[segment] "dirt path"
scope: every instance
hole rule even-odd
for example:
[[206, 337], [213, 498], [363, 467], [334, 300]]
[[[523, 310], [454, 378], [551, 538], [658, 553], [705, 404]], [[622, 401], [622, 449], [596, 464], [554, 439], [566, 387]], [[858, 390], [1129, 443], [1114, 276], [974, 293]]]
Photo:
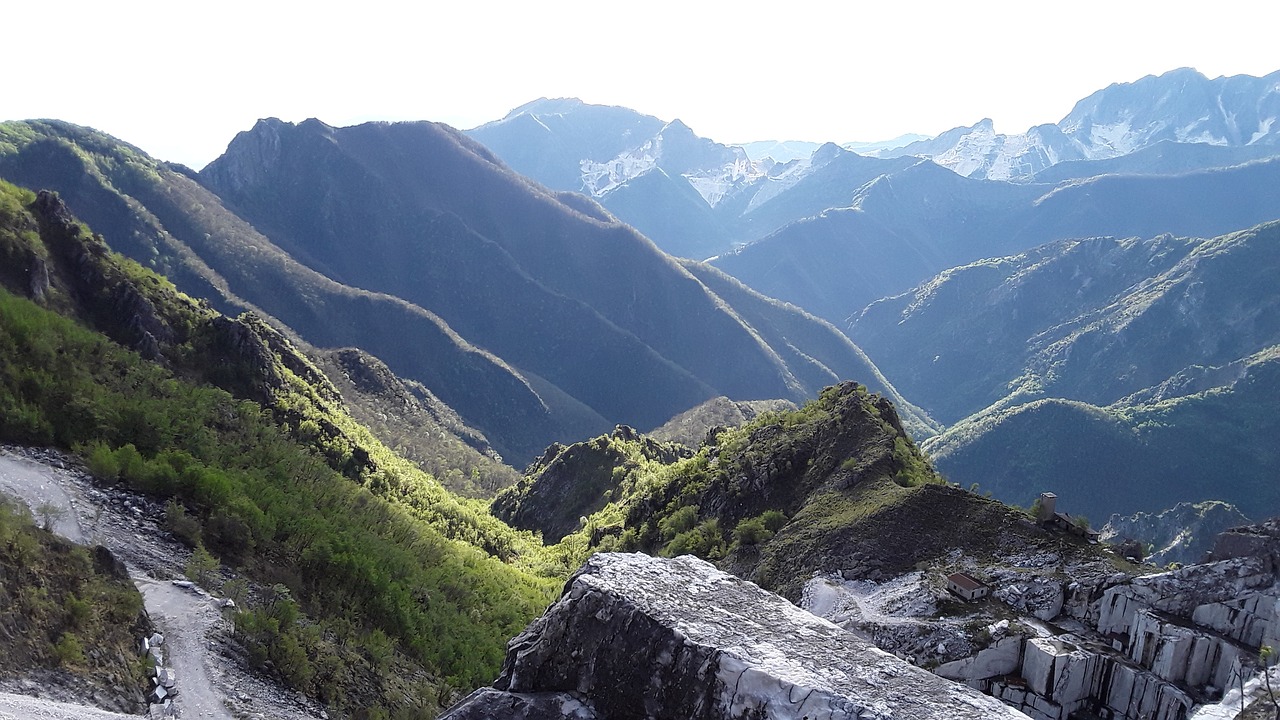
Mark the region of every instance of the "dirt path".
[[[75, 542], [105, 545], [127, 565], [152, 620], [164, 635], [165, 664], [175, 670], [179, 692], [174, 702], [180, 717], [216, 720], [263, 717], [284, 720], [313, 720], [327, 717], [321, 708], [266, 679], [249, 674], [229, 653], [230, 622], [206, 592], [175, 586], [168, 578], [181, 577], [190, 552], [160, 527], [164, 507], [124, 490], [98, 488], [76, 465], [76, 461], [57, 452], [8, 446], [0, 449], [0, 493], [18, 498], [34, 510], [47, 502], [63, 510], [53, 529]], [[0, 720], [75, 720], [113, 720], [139, 717], [112, 713], [84, 706], [56, 703], [48, 699], [0, 693]]]
[[[0, 456], [0, 492], [22, 500], [35, 514], [42, 505], [53, 505], [62, 510], [62, 515], [55, 521], [53, 529], [57, 534], [78, 543], [84, 544], [85, 537], [78, 520], [76, 509], [80, 504], [73, 499], [51, 473], [52, 468], [22, 457], [6, 454]], [[37, 513], [37, 523], [42, 521]]]
[[177, 587], [170, 582], [162, 582], [143, 577], [135, 577], [135, 583], [143, 595], [148, 613], [165, 639], [162, 648], [166, 665], [173, 668], [179, 681], [180, 694], [175, 702], [184, 718], [211, 718], [219, 720], [234, 720], [225, 705], [223, 694], [216, 689], [206, 664], [217, 659], [210, 651], [210, 637], [217, 626], [225, 621], [208, 596], [200, 597], [194, 590]]

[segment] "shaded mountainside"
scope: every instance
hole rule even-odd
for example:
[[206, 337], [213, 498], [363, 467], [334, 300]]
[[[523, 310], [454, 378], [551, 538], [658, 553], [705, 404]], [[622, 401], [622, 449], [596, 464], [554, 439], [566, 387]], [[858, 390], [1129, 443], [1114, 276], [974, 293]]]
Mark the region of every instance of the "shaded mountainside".
[[[794, 361], [790, 345], [774, 347], [732, 298], [721, 296], [630, 228], [612, 220], [580, 196], [550, 193], [511, 172], [488, 151], [450, 128], [429, 123], [375, 124], [335, 129], [313, 120], [297, 125], [265, 120], [233, 141], [226, 154], [203, 171], [201, 177], [256, 226], [318, 270], [356, 286], [397, 296], [436, 313], [465, 338], [494, 352], [527, 376], [539, 392], [547, 385], [605, 419], [642, 426], [653, 426], [718, 393], [741, 399], [780, 397], [801, 400], [836, 379], [828, 373], [816, 378], [805, 363]], [[781, 307], [769, 319], [793, 336], [825, 332], [812, 318]], [[850, 345], [827, 366], [869, 368]], [[823, 356], [830, 353], [802, 344], [801, 354]], [[477, 423], [495, 443], [493, 431]]]
[[[334, 386], [282, 336], [250, 314], [233, 320], [182, 294], [161, 277], [113, 253], [51, 193], [33, 194], [0, 182], [0, 281], [0, 355], [0, 441], [78, 449], [102, 482], [118, 481], [171, 506], [169, 522], [187, 542], [206, 547], [228, 565], [273, 589], [274, 600], [256, 601], [237, 617], [238, 636], [248, 650], [247, 661], [343, 713], [372, 708], [430, 713], [457, 687], [474, 686], [494, 676], [506, 640], [544, 606], [554, 582], [534, 573], [545, 552], [537, 543], [490, 517], [480, 504], [455, 498], [416, 466], [390, 452], [344, 412]], [[422, 686], [422, 695], [408, 700], [386, 674], [393, 666]]]
[[1280, 223], [1273, 223], [1207, 240], [1160, 236], [1145, 240], [1099, 238], [1050, 243], [1017, 255], [981, 261], [944, 272], [910, 292], [870, 304], [852, 323], [849, 332], [881, 366], [894, 368], [893, 382], [940, 421], [951, 423], [1006, 398], [1063, 397], [1106, 405], [1148, 388], [1163, 387], [1159, 394], [1166, 398], [1180, 386], [1196, 387], [1194, 378], [1180, 373], [1228, 365], [1280, 341], [1280, 296], [1271, 280], [1280, 269]]
[[324, 351], [312, 349], [308, 353], [338, 390], [353, 418], [370, 429], [388, 446], [435, 477], [449, 490], [468, 497], [487, 498], [520, 479], [519, 473], [504, 463], [481, 432], [466, 425], [454, 410], [443, 403], [423, 384], [397, 377], [378, 359], [355, 347]]
[[561, 456], [591, 458], [574, 466], [575, 474], [533, 476], [502, 496], [505, 507], [519, 507], [523, 518], [550, 516], [567, 483], [584, 489], [602, 509], [586, 517], [585, 525], [561, 543], [584, 558], [592, 550], [635, 550], [670, 556], [691, 553], [716, 561], [722, 568], [795, 599], [814, 572], [845, 572], [849, 577], [877, 579], [912, 569], [918, 562], [939, 558], [957, 548], [986, 558], [1003, 543], [1024, 546], [1047, 544], [1069, 554], [1079, 552], [1073, 540], [1044, 533], [1019, 512], [1000, 503], [942, 483], [905, 434], [891, 403], [850, 382], [826, 389], [819, 398], [792, 412], [766, 412], [740, 428], [719, 431], [690, 458], [672, 461], [640, 453], [640, 438], [624, 444], [608, 436], [561, 451]]
[[581, 412], [562, 412], [505, 363], [467, 343], [434, 314], [396, 298], [344, 286], [299, 264], [195, 181], [186, 169], [156, 162], [136, 149], [95, 131], [55, 121], [0, 124], [0, 175], [25, 184], [57, 190], [89, 223], [104, 229], [125, 254], [168, 276], [178, 287], [196, 297], [207, 297], [216, 308], [232, 314], [251, 307], [288, 325], [313, 345], [324, 347], [358, 346], [382, 359], [398, 374], [423, 383], [470, 421], [492, 435], [501, 452], [528, 446], [530, 452], [544, 446], [548, 427], [565, 432], [603, 427], [603, 421]]
[[1101, 236], [1149, 237], [1164, 233], [1210, 237], [1280, 218], [1280, 196], [1271, 190], [1280, 182], [1280, 159], [1174, 176], [1105, 176], [1053, 186], [1011, 184], [963, 178], [925, 161], [906, 170], [881, 177], [860, 190], [851, 207], [827, 211], [818, 217], [795, 223], [762, 240], [714, 261], [714, 265], [763, 293], [797, 305], [842, 326], [863, 307], [880, 298], [899, 294], [939, 272], [984, 258], [1017, 253], [1053, 240]]
[[1262, 408], [1275, 400], [1274, 349], [1280, 342], [1280, 299], [1271, 280], [1280, 268], [1280, 224], [1272, 223], [1208, 240], [1160, 236], [1145, 240], [1098, 238], [1050, 243], [1020, 254], [977, 262], [944, 272], [908, 293], [872, 303], [854, 321], [850, 331], [882, 366], [895, 368], [894, 383], [950, 428], [924, 444], [941, 472], [965, 486], [975, 482], [1009, 502], [1028, 503], [1041, 491], [1053, 490], [1090, 516], [1161, 510], [1177, 503], [1221, 498], [1254, 517], [1280, 509], [1263, 479], [1275, 463], [1266, 434], [1274, 425]]
[[1187, 395], [1144, 402], [1125, 401], [1102, 407], [1061, 399], [1042, 399], [978, 413], [925, 443], [930, 456], [947, 479], [963, 484], [980, 483], [982, 488], [1009, 502], [1028, 503], [1041, 491], [1052, 490], [1068, 505], [1096, 519], [1112, 513], [1155, 512], [1179, 502], [1227, 501], [1252, 518], [1280, 513], [1280, 491], [1273, 480], [1279, 459], [1273, 439], [1280, 426], [1274, 412], [1275, 398], [1280, 397], [1280, 350], [1274, 347], [1238, 363], [1229, 383]]

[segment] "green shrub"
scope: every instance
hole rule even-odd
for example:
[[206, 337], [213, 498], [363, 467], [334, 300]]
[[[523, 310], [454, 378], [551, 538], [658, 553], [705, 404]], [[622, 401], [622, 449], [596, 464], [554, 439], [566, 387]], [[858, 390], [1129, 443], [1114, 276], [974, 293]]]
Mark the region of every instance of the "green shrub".
[[75, 667], [83, 665], [86, 661], [82, 644], [72, 632], [64, 632], [54, 647], [55, 655], [61, 665]]
[[94, 442], [86, 458], [89, 469], [92, 475], [105, 482], [114, 482], [120, 477], [120, 466], [113, 452], [107, 444], [102, 442]]
[[684, 506], [665, 518], [660, 519], [658, 527], [659, 535], [663, 541], [670, 541], [679, 534], [691, 530], [698, 523], [698, 506]]
[[208, 552], [203, 545], [197, 545], [185, 566], [184, 571], [188, 578], [200, 586], [206, 588], [217, 578], [217, 572], [221, 564], [219, 560]]
[[70, 593], [64, 598], [63, 607], [66, 614], [66, 623], [73, 628], [79, 629], [85, 626], [91, 618], [93, 608], [90, 602], [77, 598], [75, 594]]
[[165, 525], [168, 530], [190, 547], [195, 547], [202, 544], [200, 522], [188, 514], [185, 507], [174, 499], [170, 499], [166, 504], [165, 513]]
[[673, 557], [686, 554], [692, 554], [705, 559], [717, 559], [723, 557], [727, 551], [719, 524], [718, 519], [712, 518], [685, 532], [676, 535], [663, 550], [662, 555], [668, 557]]

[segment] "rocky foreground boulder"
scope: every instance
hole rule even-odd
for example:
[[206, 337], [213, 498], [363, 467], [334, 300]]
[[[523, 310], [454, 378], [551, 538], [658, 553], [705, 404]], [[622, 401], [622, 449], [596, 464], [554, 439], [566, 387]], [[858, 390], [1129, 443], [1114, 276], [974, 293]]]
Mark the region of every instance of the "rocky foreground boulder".
[[910, 720], [1028, 717], [997, 700], [916, 667], [752, 584], [691, 556], [668, 559], [613, 553], [594, 555], [567, 584], [562, 597], [509, 644], [502, 672], [492, 688], [480, 689], [444, 715], [444, 720], [491, 718], [610, 720], [637, 718], [727, 719], [732, 718]]

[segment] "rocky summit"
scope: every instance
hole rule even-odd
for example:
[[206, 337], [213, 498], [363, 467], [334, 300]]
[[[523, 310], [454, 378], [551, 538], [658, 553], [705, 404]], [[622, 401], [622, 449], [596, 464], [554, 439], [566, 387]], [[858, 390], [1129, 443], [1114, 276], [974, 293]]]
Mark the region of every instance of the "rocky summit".
[[905, 719], [1026, 718], [1023, 714], [987, 696], [916, 667], [750, 583], [689, 555], [667, 560], [636, 554], [606, 553], [594, 555], [568, 583], [560, 600], [509, 644], [503, 670], [493, 687], [476, 691], [443, 717], [451, 720], [494, 717], [547, 718], [818, 718]]

